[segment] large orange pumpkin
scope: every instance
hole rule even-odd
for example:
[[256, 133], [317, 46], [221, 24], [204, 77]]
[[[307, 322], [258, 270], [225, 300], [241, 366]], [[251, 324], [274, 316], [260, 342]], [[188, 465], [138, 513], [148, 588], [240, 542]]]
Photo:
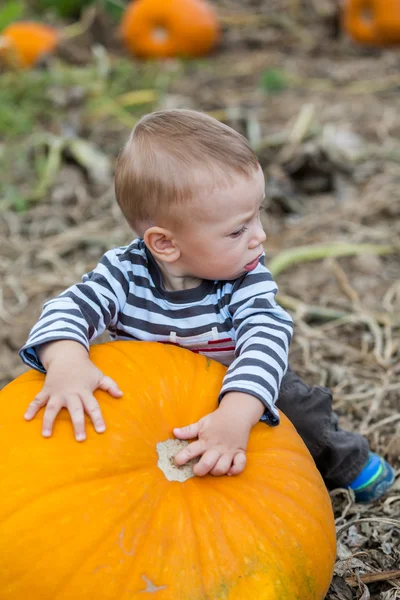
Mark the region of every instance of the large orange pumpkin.
[[42, 57], [53, 52], [58, 44], [59, 38], [59, 33], [55, 28], [42, 24], [34, 22], [16, 22], [11, 24], [2, 31], [0, 37], [0, 56], [4, 62], [13, 66], [26, 68], [35, 66]]
[[212, 7], [204, 0], [134, 0], [128, 5], [121, 22], [121, 37], [128, 50], [139, 57], [148, 58], [181, 57], [197, 57], [208, 53], [215, 45], [219, 36], [219, 27], [216, 15]]
[[[248, 445], [248, 465], [238, 477], [192, 477], [183, 481], [169, 481], [157, 462], [166, 448], [156, 445], [172, 438], [171, 428], [191, 423], [215, 408], [225, 366], [175, 346], [141, 342], [115, 342], [91, 347], [92, 361], [115, 379], [125, 394], [119, 401], [102, 392], [97, 393], [108, 428], [103, 435], [96, 434], [88, 423], [88, 439], [82, 444], [75, 442], [68, 413], [62, 414], [50, 439], [41, 438], [41, 418], [28, 423], [23, 420], [24, 409], [43, 384], [43, 375], [31, 371], [19, 377], [0, 392], [0, 594], [1, 600], [322, 600], [330, 583], [335, 557], [335, 531], [330, 499], [312, 459], [297, 433], [285, 416], [275, 429], [260, 423], [253, 428]], [[165, 473], [174, 468], [167, 452]]]

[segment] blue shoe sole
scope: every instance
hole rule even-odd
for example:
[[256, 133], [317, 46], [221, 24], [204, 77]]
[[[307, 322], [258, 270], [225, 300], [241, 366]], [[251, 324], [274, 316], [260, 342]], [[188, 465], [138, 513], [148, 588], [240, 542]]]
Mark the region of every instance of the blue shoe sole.
[[369, 485], [363, 488], [353, 490], [355, 495], [355, 501], [358, 503], [369, 503], [378, 500], [388, 491], [395, 481], [395, 473], [393, 468], [381, 457], [381, 463], [383, 467], [383, 471], [379, 477]]

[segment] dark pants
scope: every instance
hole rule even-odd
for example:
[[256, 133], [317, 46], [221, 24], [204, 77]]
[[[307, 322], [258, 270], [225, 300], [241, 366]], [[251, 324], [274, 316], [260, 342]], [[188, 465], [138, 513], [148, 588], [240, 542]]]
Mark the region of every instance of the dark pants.
[[291, 421], [304, 441], [314, 460], [323, 478], [328, 489], [347, 486], [356, 478], [366, 463], [369, 450], [367, 439], [357, 433], [344, 431], [338, 425], [338, 417], [332, 410], [332, 394], [329, 389], [317, 386], [311, 387], [307, 386], [293, 370], [289, 367], [287, 372], [282, 381], [280, 392], [276, 405]]

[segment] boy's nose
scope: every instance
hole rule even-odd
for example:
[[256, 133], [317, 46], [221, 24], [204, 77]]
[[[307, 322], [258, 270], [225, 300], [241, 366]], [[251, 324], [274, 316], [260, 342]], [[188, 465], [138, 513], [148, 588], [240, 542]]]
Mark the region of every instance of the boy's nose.
[[264, 230], [261, 226], [258, 226], [253, 235], [249, 244], [249, 248], [252, 249], [258, 246], [263, 243], [266, 239], [266, 234]]

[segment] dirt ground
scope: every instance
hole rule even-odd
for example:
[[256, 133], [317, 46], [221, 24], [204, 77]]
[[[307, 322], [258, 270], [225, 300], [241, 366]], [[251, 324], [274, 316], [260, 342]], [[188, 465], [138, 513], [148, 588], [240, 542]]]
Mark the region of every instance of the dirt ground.
[[[210, 112], [248, 136], [258, 153], [265, 172], [267, 194], [263, 216], [268, 236], [265, 248], [279, 286], [281, 303], [291, 311], [295, 321], [295, 334], [291, 352], [291, 364], [310, 383], [330, 386], [334, 392], [334, 404], [343, 426], [366, 435], [372, 448], [385, 456], [400, 473], [400, 100], [400, 50], [361, 48], [338, 31], [335, 2], [227, 1], [216, 2], [223, 25], [223, 40], [214, 55], [207, 60], [182, 65], [170, 60], [160, 69], [173, 75], [156, 106], [191, 107]], [[44, 301], [73, 283], [94, 265], [106, 249], [129, 242], [133, 237], [115, 205], [112, 183], [112, 170], [117, 151], [130, 130], [125, 118], [78, 120], [85, 101], [76, 89], [74, 98], [60, 105], [79, 137], [89, 141], [111, 164], [100, 174], [64, 151], [58, 169], [42, 196], [20, 212], [5, 202], [0, 213], [0, 344], [1, 348], [0, 387], [25, 370], [17, 355]], [[400, 478], [385, 499], [371, 506], [358, 506], [344, 489], [332, 493], [338, 530], [338, 558], [328, 600], [400, 600]], [[27, 165], [26, 177], [18, 176], [20, 191], [36, 182]], [[318, 246], [313, 252], [302, 248], [309, 245]]]

